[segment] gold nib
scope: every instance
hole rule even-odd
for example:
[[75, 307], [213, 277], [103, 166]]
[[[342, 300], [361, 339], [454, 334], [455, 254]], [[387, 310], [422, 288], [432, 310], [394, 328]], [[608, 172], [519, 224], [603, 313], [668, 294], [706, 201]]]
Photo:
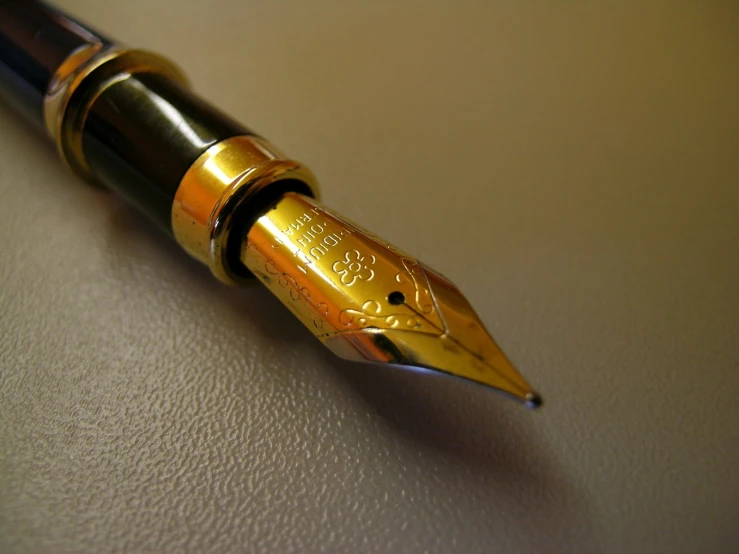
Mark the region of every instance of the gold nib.
[[513, 367], [488, 333], [468, 302], [451, 282], [392, 245], [332, 212], [308, 197], [290, 192], [263, 214], [249, 230], [241, 252], [242, 261], [329, 349], [342, 358], [408, 366], [415, 369], [439, 371], [489, 386], [518, 399], [533, 409], [541, 405], [541, 399]]

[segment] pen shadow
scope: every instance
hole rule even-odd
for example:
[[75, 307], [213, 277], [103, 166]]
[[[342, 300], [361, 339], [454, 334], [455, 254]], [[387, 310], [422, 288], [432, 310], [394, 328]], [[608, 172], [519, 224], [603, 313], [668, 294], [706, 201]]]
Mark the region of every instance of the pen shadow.
[[549, 551], [564, 551], [573, 544], [587, 545], [586, 552], [598, 552], [599, 548], [591, 538], [597, 535], [587, 500], [568, 479], [559, 465], [536, 438], [536, 420], [545, 416], [546, 405], [540, 413], [532, 413], [509, 399], [499, 396], [482, 386], [451, 377], [422, 374], [391, 367], [359, 364], [333, 359], [329, 352], [325, 352], [325, 365], [334, 371], [354, 395], [368, 406], [408, 447], [423, 451], [452, 466], [462, 465], [472, 474], [481, 510], [489, 515], [503, 509], [514, 521], [521, 521], [524, 528], [536, 530], [536, 537], [529, 537], [535, 542], [538, 537], [546, 537], [546, 543], [531, 545]]
[[[533, 541], [532, 548], [551, 551], [567, 548], [575, 539], [591, 553], [599, 550], [588, 537], [597, 536], [587, 502], [537, 438], [536, 430], [537, 418], [546, 417], [547, 407], [533, 413], [507, 398], [499, 396], [484, 387], [451, 377], [422, 374], [382, 365], [354, 363], [339, 359], [326, 349], [263, 287], [235, 288], [214, 284], [214, 278], [205, 267], [174, 246], [174, 240], [164, 238], [154, 225], [118, 199], [112, 198], [109, 238], [112, 248], [140, 256], [139, 243], [154, 251], [159, 262], [181, 266], [185, 286], [210, 296], [233, 324], [248, 326], [251, 332], [280, 347], [312, 349], [326, 370], [332, 386], [341, 388], [341, 394], [352, 397], [377, 419], [408, 453], [422, 451], [424, 461], [418, 471], [431, 472], [440, 465], [462, 467], [474, 480], [476, 511], [482, 519], [502, 511], [524, 529], [537, 530], [526, 540]], [[447, 502], [459, 493], [449, 489], [448, 496], [437, 502]], [[441, 489], [452, 484], [438, 482], [438, 475], [430, 475]], [[537, 544], [538, 537], [546, 537], [546, 544]]]

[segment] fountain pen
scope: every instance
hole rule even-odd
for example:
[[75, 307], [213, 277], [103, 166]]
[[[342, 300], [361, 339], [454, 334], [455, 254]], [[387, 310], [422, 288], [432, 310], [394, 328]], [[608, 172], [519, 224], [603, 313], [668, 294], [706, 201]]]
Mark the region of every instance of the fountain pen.
[[0, 0], [0, 90], [54, 142], [63, 162], [86, 181], [115, 191], [144, 213], [223, 282], [240, 286], [256, 279], [272, 292], [325, 346], [342, 358], [448, 374], [491, 387], [535, 409], [542, 399], [510, 363], [463, 295], [447, 278], [381, 238], [319, 203], [316, 179], [306, 166], [288, 158], [267, 140], [195, 96], [178, 65], [154, 53], [122, 46], [41, 1]]

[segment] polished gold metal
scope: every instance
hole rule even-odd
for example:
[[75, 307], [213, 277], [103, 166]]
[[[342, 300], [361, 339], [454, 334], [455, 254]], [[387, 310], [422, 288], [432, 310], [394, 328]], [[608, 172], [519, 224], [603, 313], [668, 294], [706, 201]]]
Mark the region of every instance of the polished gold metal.
[[63, 113], [63, 106], [68, 101], [68, 97], [73, 91], [71, 87], [75, 79], [90, 60], [94, 56], [100, 52], [104, 46], [102, 42], [91, 42], [80, 47], [64, 60], [54, 73], [50, 81], [44, 100], [43, 109], [44, 121], [47, 132], [57, 144], [61, 129], [61, 117]]
[[44, 100], [44, 119], [47, 130], [56, 144], [63, 161], [77, 173], [88, 181], [97, 184], [97, 180], [86, 161], [82, 144], [82, 131], [90, 108], [97, 98], [111, 85], [137, 73], [155, 73], [165, 76], [181, 85], [188, 86], [187, 80], [179, 67], [162, 56], [148, 51], [115, 47], [105, 47], [100, 43], [92, 43], [75, 51], [59, 67], [52, 78]]
[[388, 363], [444, 372], [495, 388], [536, 408], [542, 401], [514, 368], [486, 330], [468, 302], [450, 281], [422, 264], [418, 260], [305, 196], [290, 192], [259, 218], [249, 231], [242, 247], [242, 261], [326, 346], [339, 356], [351, 360]]
[[[171, 214], [172, 228], [176, 239], [184, 249], [210, 267], [215, 276], [225, 282], [233, 284], [243, 281], [247, 276], [236, 273], [230, 262], [227, 247], [236, 212], [244, 212], [243, 208], [258, 194], [278, 181], [289, 180], [299, 182], [302, 190], [315, 196], [318, 192], [317, 182], [310, 170], [297, 162], [287, 159], [272, 145], [264, 139], [254, 136], [237, 136], [222, 141], [212, 146], [198, 158], [188, 170], [181, 181], [175, 196]], [[237, 260], [240, 253], [235, 252]]]

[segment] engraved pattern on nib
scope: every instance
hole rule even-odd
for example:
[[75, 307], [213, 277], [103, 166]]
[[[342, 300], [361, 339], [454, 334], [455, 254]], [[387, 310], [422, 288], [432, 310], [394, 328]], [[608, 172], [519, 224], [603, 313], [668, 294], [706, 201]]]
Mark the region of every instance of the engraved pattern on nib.
[[[311, 319], [315, 335], [321, 339], [367, 328], [403, 330], [441, 336], [448, 332], [439, 311], [423, 267], [417, 260], [405, 254], [391, 250], [384, 244], [377, 243], [379, 247], [386, 249], [402, 268], [392, 278], [397, 284], [396, 289], [403, 294], [405, 301], [401, 306], [392, 305], [385, 299], [367, 299], [359, 308], [344, 308], [338, 312], [338, 321], [344, 328], [335, 328], [325, 322], [331, 310], [328, 304], [319, 299], [313, 300], [311, 291], [292, 275], [279, 269], [273, 257], [284, 245], [279, 241], [271, 246], [271, 256], [250, 244], [246, 247], [247, 262], [255, 275], [267, 283], [275, 283], [286, 292], [290, 300], [308, 304], [313, 315]], [[352, 249], [330, 267], [340, 276], [342, 284], [349, 286], [374, 279], [377, 273], [369, 267], [377, 262], [376, 256], [363, 254], [358, 249]], [[371, 241], [376, 242], [376, 238], [372, 237]]]
[[[394, 279], [399, 285], [398, 292], [404, 293], [405, 301], [401, 306], [392, 305], [386, 300], [380, 301], [372, 299], [363, 303], [361, 309], [346, 308], [339, 313], [339, 321], [351, 331], [360, 328], [367, 328], [405, 330], [437, 335], [441, 336], [446, 333], [446, 328], [436, 306], [435, 301], [423, 269], [418, 261], [409, 257], [398, 258], [404, 269], [395, 274]], [[403, 311], [398, 310], [405, 307]]]
[[[415, 292], [415, 301], [418, 308], [423, 314], [430, 314], [436, 309], [435, 302], [431, 293], [425, 273], [417, 260], [406, 257], [400, 260], [406, 270], [396, 273], [395, 280], [400, 284], [404, 284], [409, 282], [413, 285]], [[422, 280], [425, 284], [425, 287], [418, 283]]]
[[362, 310], [357, 310], [349, 308], [342, 310], [339, 315], [340, 322], [347, 327], [357, 325], [361, 327], [392, 328], [403, 328], [414, 329], [419, 328], [422, 324], [421, 318], [412, 314], [400, 313], [382, 314], [383, 307], [380, 302], [373, 300], [369, 300], [362, 305]]
[[[250, 260], [249, 265], [252, 266], [251, 260], [258, 259], [261, 263], [256, 267], [252, 267], [252, 272], [258, 277], [265, 281], [271, 282], [276, 281], [282, 288], [287, 290], [291, 299], [296, 301], [301, 299], [307, 302], [311, 300], [311, 294], [309, 289], [305, 287], [301, 287], [296, 279], [288, 273], [277, 270], [274, 260], [268, 259], [256, 248], [252, 245], [247, 245], [247, 259]], [[328, 314], [328, 309], [325, 303], [321, 303], [325, 308], [324, 316]]]
[[328, 315], [329, 311], [328, 305], [324, 302], [320, 302], [316, 309], [317, 316], [313, 320], [314, 327], [319, 331], [324, 329], [325, 323], [325, 319]]
[[374, 270], [370, 266], [374, 265], [376, 259], [374, 255], [364, 255], [355, 249], [345, 252], [344, 259], [334, 263], [332, 267], [333, 271], [340, 275], [341, 283], [347, 286], [352, 286], [359, 280], [368, 281], [372, 280], [375, 274]]

